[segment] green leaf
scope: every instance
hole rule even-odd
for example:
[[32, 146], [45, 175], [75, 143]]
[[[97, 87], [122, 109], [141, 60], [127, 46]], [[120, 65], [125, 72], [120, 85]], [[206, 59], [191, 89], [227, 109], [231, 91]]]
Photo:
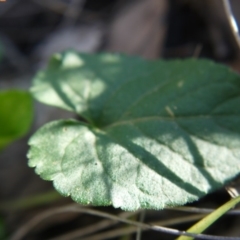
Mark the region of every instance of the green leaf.
[[26, 134], [32, 122], [33, 114], [32, 98], [30, 94], [26, 91], [12, 90], [7, 91], [1, 91], [0, 94], [0, 150], [1, 150], [10, 143]]
[[39, 101], [75, 112], [87, 120], [87, 123], [74, 120], [63, 120], [52, 122], [44, 126], [30, 139], [29, 166], [36, 167], [36, 172], [43, 178], [47, 180], [53, 180], [55, 188], [63, 195], [70, 196], [78, 203], [98, 205], [111, 205], [127, 210], [135, 210], [139, 208], [148, 208], [157, 209], [186, 203], [195, 200], [211, 191], [220, 187], [239, 173], [240, 141], [240, 77], [225, 67], [206, 60], [146, 61], [138, 58], [107, 54], [93, 55], [77, 54], [73, 52], [66, 52], [61, 55], [56, 55], [51, 61], [48, 69], [39, 73], [36, 77], [31, 91]]

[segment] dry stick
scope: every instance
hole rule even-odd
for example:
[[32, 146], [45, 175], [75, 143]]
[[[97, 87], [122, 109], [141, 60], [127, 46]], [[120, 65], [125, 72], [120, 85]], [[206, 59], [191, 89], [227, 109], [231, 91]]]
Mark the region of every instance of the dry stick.
[[[96, 234], [85, 238], [81, 238], [81, 240], [98, 240], [111, 238], [118, 237], [124, 235], [131, 234], [136, 232], [138, 228], [133, 226], [132, 227], [124, 228], [120, 228], [102, 233]], [[168, 220], [158, 221], [150, 223], [153, 225], [158, 225], [165, 226], [177, 224], [180, 222], [183, 223], [189, 222], [201, 219], [201, 218], [206, 215], [201, 214], [197, 214], [197, 215], [182, 217], [172, 219]], [[142, 229], [142, 231], [146, 231], [150, 229]], [[74, 240], [72, 239], [63, 239], [66, 240]], [[60, 239], [55, 239], [58, 240]]]
[[[104, 220], [97, 223], [87, 227], [84, 227], [84, 229], [74, 230], [76, 231], [70, 231], [72, 232], [56, 237], [50, 239], [52, 240], [68, 240], [78, 238], [86, 235], [95, 233], [96, 232], [107, 228], [115, 225], [119, 223], [119, 221], [105, 220]], [[138, 213], [138, 211], [136, 212], [123, 212], [118, 215], [121, 218], [128, 218]]]
[[[139, 221], [142, 223], [143, 223], [146, 215], [146, 211], [144, 210], [140, 212], [140, 217]], [[141, 240], [142, 227], [141, 229], [140, 226], [137, 230], [136, 240]]]
[[[15, 200], [9, 200], [6, 202], [0, 202], [0, 210], [23, 210], [39, 206], [59, 200], [63, 199], [63, 198], [59, 193], [54, 190], [55, 191], [51, 191], [23, 198], [22, 198]], [[210, 213], [216, 210], [217, 209], [205, 208], [201, 208], [185, 206], [181, 206], [179, 207], [167, 207], [163, 210], [178, 211], [189, 212], [196, 213], [200, 213], [204, 214], [206, 213]], [[230, 211], [225, 214], [229, 215], [240, 215], [240, 209], [235, 209]]]
[[55, 214], [58, 214], [66, 212], [75, 212], [84, 213], [92, 215], [106, 218], [117, 221], [146, 229], [162, 232], [167, 234], [171, 234], [177, 236], [183, 235], [186, 236], [195, 237], [196, 239], [219, 240], [240, 240], [240, 237], [228, 237], [228, 238], [220, 236], [215, 236], [203, 234], [196, 234], [165, 227], [148, 224], [140, 223], [130, 220], [121, 218], [117, 216], [99, 211], [91, 209], [79, 207], [77, 204], [72, 204], [72, 205], [55, 209], [40, 214], [21, 227], [10, 239], [11, 240], [20, 240], [28, 233], [37, 225], [44, 220], [49, 217]]
[[[205, 214], [210, 213], [216, 210], [216, 209], [203, 208], [191, 207], [186, 207], [182, 206], [184, 207], [179, 207], [167, 208], [164, 209], [174, 211], [179, 211], [195, 213], [203, 213], [201, 214], [207, 213]], [[225, 214], [227, 215], [240, 215], [240, 209], [233, 209], [235, 210], [230, 210], [230, 211]]]
[[231, 8], [229, 1], [230, 0], [222, 0], [225, 12], [227, 16], [229, 24], [233, 33], [235, 40], [239, 48], [240, 48], [240, 43], [239, 30], [237, 25], [233, 14]]

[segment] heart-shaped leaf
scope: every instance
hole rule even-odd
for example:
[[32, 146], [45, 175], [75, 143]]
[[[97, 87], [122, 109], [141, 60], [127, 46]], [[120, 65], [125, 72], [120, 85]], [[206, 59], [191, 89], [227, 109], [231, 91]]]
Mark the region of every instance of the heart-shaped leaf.
[[32, 98], [29, 92], [17, 90], [10, 90], [6, 91], [1, 91], [0, 94], [0, 150], [1, 150], [10, 143], [20, 137], [27, 133], [32, 122], [33, 116], [33, 109]]
[[61, 55], [56, 55], [51, 61], [47, 70], [39, 73], [35, 79], [32, 89], [33, 94], [39, 101], [73, 111], [82, 117], [86, 119], [87, 123], [74, 120], [62, 120], [49, 123], [42, 127], [30, 140], [29, 165], [36, 168], [36, 172], [43, 178], [47, 180], [53, 180], [55, 188], [64, 195], [70, 196], [77, 202], [85, 204], [102, 205], [111, 205], [127, 210], [135, 210], [139, 208], [147, 208], [160, 209], [166, 206], [178, 205], [195, 200], [209, 192], [220, 187], [239, 173], [240, 163], [240, 77], [225, 67], [206, 60], [146, 61], [138, 58], [107, 54], [93, 55], [77, 54], [73, 52], [66, 52]]

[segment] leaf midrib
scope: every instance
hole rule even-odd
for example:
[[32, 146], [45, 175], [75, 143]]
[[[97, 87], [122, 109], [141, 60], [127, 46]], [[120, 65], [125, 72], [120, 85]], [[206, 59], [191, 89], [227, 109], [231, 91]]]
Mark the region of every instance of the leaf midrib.
[[133, 118], [126, 120], [117, 121], [113, 123], [110, 123], [106, 125], [102, 126], [99, 127], [99, 129], [106, 131], [106, 130], [111, 128], [117, 126], [128, 124], [131, 124], [139, 122], [145, 122], [154, 120], [163, 121], [175, 121], [175, 122], [179, 120], [206, 119], [216, 118], [233, 117], [240, 117], [240, 114], [220, 114], [216, 115], [201, 115], [183, 116], [172, 117], [162, 116], [151, 116], [145, 117]]

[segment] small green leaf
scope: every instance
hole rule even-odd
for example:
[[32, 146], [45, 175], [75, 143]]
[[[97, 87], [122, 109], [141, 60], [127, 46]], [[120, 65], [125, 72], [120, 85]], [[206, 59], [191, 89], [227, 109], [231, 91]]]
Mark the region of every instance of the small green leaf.
[[139, 208], [161, 209], [166, 206], [173, 206], [195, 200], [209, 192], [220, 187], [239, 173], [240, 141], [240, 77], [225, 67], [206, 60], [199, 60], [191, 59], [180, 61], [146, 61], [138, 58], [107, 54], [93, 55], [78, 54], [71, 52], [66, 52], [61, 55], [56, 55], [51, 61], [48, 69], [38, 74], [34, 81], [32, 92], [39, 101], [75, 112], [86, 119], [88, 124], [74, 120], [61, 120], [50, 123], [42, 127], [30, 140], [29, 165], [36, 168], [36, 172], [43, 178], [47, 180], [53, 180], [55, 188], [64, 195], [70, 196], [79, 203], [98, 205], [111, 205], [127, 210], [135, 210]]
[[28, 92], [16, 90], [11, 90], [7, 91], [1, 91], [0, 94], [0, 150], [6, 146], [13, 141], [27, 133], [32, 122], [33, 114], [32, 97]]

